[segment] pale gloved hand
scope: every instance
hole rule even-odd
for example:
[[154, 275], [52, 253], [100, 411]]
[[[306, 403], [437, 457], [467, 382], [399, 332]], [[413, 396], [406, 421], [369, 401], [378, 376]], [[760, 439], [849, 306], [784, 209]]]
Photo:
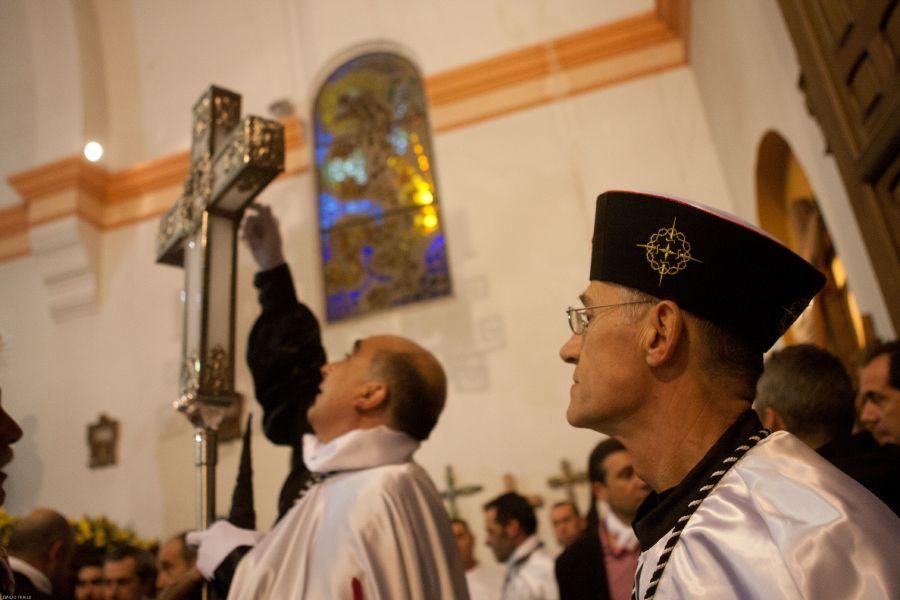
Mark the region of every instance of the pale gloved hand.
[[260, 532], [239, 528], [224, 520], [216, 522], [206, 530], [189, 532], [186, 536], [186, 544], [198, 546], [196, 567], [206, 579], [212, 579], [215, 571], [224, 559], [236, 548], [243, 546], [254, 546], [264, 535]]
[[241, 237], [247, 245], [261, 271], [266, 271], [285, 263], [282, 250], [282, 243], [277, 220], [272, 213], [269, 206], [253, 203], [248, 208], [241, 227]]

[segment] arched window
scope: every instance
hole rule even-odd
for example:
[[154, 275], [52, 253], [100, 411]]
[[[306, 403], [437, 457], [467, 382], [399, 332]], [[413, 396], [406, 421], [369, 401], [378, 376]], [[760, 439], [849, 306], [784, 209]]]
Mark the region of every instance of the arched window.
[[842, 262], [838, 255], [818, 205], [815, 194], [802, 167], [785, 139], [775, 131], [768, 131], [760, 143], [757, 155], [757, 206], [760, 225], [820, 270], [826, 277], [826, 284], [807, 309], [785, 334], [785, 343], [813, 343], [830, 351], [840, 357], [850, 372], [855, 372], [859, 350], [875, 340], [869, 316], [860, 314]]
[[403, 57], [387, 53], [370, 53], [353, 58], [336, 69], [323, 84], [314, 103], [314, 140], [321, 248], [328, 320], [332, 321], [451, 293], [451, 286], [434, 172], [434, 165], [426, 105], [421, 76], [413, 64]]

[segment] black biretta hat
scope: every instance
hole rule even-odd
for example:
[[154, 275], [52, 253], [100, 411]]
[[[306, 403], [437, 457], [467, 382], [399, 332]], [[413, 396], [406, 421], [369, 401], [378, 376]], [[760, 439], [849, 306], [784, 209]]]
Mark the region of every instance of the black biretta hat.
[[727, 214], [681, 200], [632, 192], [611, 191], [600, 195], [597, 199], [590, 280], [609, 282], [638, 290], [658, 298], [671, 300], [698, 317], [711, 321], [740, 338], [753, 344], [762, 352], [767, 351], [797, 318], [824, 284], [825, 278], [818, 270], [766, 233]]

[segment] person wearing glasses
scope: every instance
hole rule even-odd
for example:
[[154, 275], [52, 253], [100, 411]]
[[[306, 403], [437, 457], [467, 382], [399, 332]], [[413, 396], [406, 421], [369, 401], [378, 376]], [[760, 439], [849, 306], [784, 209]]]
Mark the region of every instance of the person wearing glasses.
[[717, 211], [673, 198], [628, 192], [606, 192], [597, 199], [589, 283], [580, 296], [583, 306], [567, 310], [572, 335], [560, 350], [561, 359], [574, 366], [567, 417], [570, 424], [604, 433], [620, 441], [631, 455], [635, 471], [653, 490], [639, 509], [633, 526], [641, 548], [634, 593], [635, 598], [900, 598], [900, 521], [880, 501], [788, 432], [767, 432], [751, 408], [765, 353], [800, 314], [822, 286], [825, 278], [805, 261], [764, 232]]

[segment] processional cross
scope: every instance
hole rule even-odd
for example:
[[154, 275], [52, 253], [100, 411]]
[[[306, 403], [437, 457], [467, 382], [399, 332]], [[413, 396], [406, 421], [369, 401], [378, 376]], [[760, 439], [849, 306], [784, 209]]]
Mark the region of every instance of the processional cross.
[[197, 526], [204, 530], [215, 517], [215, 468], [217, 460], [217, 428], [237, 397], [234, 388], [234, 346], [237, 231], [245, 208], [284, 168], [284, 132], [281, 123], [254, 116], [241, 117], [241, 95], [212, 85], [201, 96], [193, 108], [190, 172], [182, 195], [161, 220], [157, 240], [157, 262], [182, 267], [185, 273], [183, 339], [179, 398], [173, 403], [175, 408], [184, 413], [193, 425], [196, 454], [198, 503]]
[[569, 500], [577, 507], [577, 503], [574, 491], [574, 487], [579, 484], [586, 483], [587, 479], [586, 473], [582, 472], [573, 472], [571, 465], [567, 459], [562, 459], [561, 464], [562, 475], [557, 477], [551, 477], [548, 481], [548, 485], [552, 488], [556, 489], [560, 488], [564, 488]]
[[459, 518], [458, 508], [456, 502], [457, 498], [474, 494], [483, 491], [482, 485], [469, 485], [456, 487], [456, 480], [452, 466], [447, 465], [445, 470], [447, 485], [447, 489], [441, 491], [441, 495], [446, 501], [449, 507], [449, 514], [451, 518]]

